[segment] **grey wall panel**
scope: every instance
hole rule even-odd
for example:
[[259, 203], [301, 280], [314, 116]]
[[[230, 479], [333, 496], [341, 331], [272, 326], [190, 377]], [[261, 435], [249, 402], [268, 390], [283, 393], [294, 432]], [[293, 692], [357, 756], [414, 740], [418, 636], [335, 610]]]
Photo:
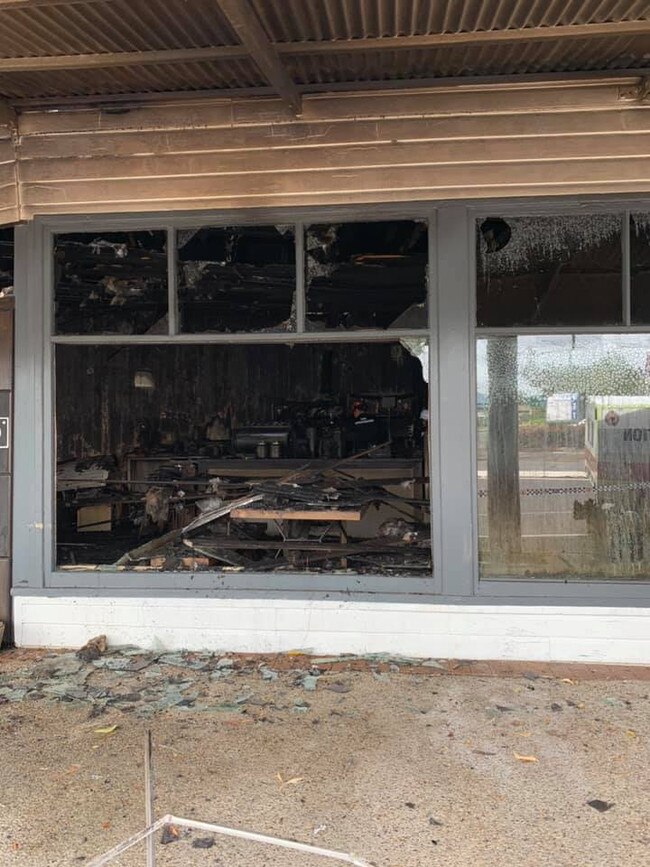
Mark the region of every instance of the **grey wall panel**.
[[14, 431], [20, 434], [14, 438], [14, 471], [12, 585], [22, 587], [43, 587], [43, 564], [44, 508], [43, 475], [44, 446], [43, 417], [44, 413], [43, 382], [45, 367], [44, 351], [45, 343], [44, 325], [45, 307], [43, 300], [44, 268], [52, 260], [43, 247], [42, 233], [37, 226], [18, 226], [15, 231], [15, 276], [16, 298]]
[[12, 386], [12, 378], [13, 366], [12, 362], [13, 354], [13, 345], [12, 341], [13, 333], [13, 311], [9, 307], [9, 302], [0, 300], [0, 389], [9, 390]]
[[0, 475], [0, 557], [10, 557], [10, 537], [11, 517], [10, 513], [11, 503], [11, 490], [10, 477], [7, 475]]
[[5, 624], [4, 640], [4, 644], [10, 643], [12, 640], [11, 623], [12, 619], [12, 607], [10, 590], [11, 572], [11, 562], [7, 559], [0, 559], [0, 621]]

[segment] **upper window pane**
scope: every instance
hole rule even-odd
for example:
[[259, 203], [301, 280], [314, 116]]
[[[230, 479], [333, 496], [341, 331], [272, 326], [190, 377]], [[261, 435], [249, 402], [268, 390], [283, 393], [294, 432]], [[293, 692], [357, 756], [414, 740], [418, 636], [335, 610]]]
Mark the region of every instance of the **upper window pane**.
[[580, 215], [576, 216], [544, 216], [507, 218], [491, 217], [477, 222], [477, 323], [478, 327], [541, 326], [587, 326], [622, 323], [622, 279], [621, 218], [617, 215]]
[[159, 231], [95, 233], [72, 233], [56, 235], [54, 248], [55, 264], [55, 331], [59, 334], [154, 334], [167, 332], [167, 274], [166, 233]]
[[245, 226], [181, 230], [178, 234], [178, 291], [181, 331], [188, 333], [288, 331], [295, 331], [295, 235], [293, 226]]
[[650, 324], [650, 214], [631, 214], [630, 237], [631, 296], [631, 315], [633, 324]]
[[388, 329], [393, 328], [427, 328], [427, 270], [428, 252], [426, 223], [410, 221], [386, 221], [313, 225], [308, 228], [306, 236], [306, 263], [307, 321], [316, 330]]

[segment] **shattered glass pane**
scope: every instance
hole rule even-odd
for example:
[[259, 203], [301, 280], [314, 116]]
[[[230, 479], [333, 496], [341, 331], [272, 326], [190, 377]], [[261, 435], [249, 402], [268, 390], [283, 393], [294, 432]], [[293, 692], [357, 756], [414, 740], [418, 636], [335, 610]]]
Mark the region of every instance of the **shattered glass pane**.
[[307, 228], [305, 245], [306, 265], [306, 301], [307, 323], [311, 330], [352, 330], [356, 329], [427, 328], [427, 279], [428, 247], [426, 222], [394, 221], [313, 225]]
[[13, 294], [14, 278], [14, 231], [12, 227], [0, 229], [0, 298]]
[[632, 324], [650, 324], [650, 214], [635, 213], [631, 215], [630, 220], [631, 315]]
[[188, 333], [229, 332], [286, 332], [295, 330], [295, 233], [292, 225], [207, 228], [179, 231], [178, 236], [178, 294], [181, 332]]
[[565, 334], [550, 336], [501, 336], [477, 340], [477, 375], [479, 560], [481, 577], [566, 580], [650, 580], [650, 334]]
[[430, 575], [432, 567], [428, 486], [428, 346], [425, 341], [369, 343], [214, 345], [56, 345], [57, 514], [56, 553], [60, 570], [236, 573], [257, 572]]
[[59, 234], [54, 238], [55, 334], [167, 334], [168, 321], [166, 232], [158, 231]]
[[620, 215], [555, 216], [488, 218], [477, 222], [476, 236], [477, 254], [477, 326], [482, 327], [539, 326], [583, 326], [622, 323], [622, 260]]

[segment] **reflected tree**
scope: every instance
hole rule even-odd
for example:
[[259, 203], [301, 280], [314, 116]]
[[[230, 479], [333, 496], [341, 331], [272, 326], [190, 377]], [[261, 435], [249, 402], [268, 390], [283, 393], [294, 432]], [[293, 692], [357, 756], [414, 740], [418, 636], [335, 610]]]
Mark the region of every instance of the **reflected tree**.
[[487, 344], [487, 360], [489, 388], [487, 470], [488, 468], [488, 533], [491, 556], [511, 557], [521, 552], [521, 522], [519, 478], [518, 431], [518, 366], [517, 337], [508, 336], [488, 339]]

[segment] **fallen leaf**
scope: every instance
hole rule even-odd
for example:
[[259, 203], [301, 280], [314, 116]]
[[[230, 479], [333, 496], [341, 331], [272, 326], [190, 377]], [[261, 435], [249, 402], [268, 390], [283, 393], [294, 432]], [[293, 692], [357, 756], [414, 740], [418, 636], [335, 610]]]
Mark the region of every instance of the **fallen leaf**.
[[532, 737], [532, 732], [527, 731], [523, 731], [521, 732], [514, 732], [515, 736], [528, 738], [527, 737]]
[[11, 848], [13, 851], [17, 851], [20, 847], [20, 845], [18, 842], [14, 841], [11, 844]]
[[538, 763], [538, 758], [534, 756], [530, 755], [521, 755], [514, 751], [513, 755], [516, 760], [525, 763]]
[[569, 678], [563, 678], [559, 681], [562, 683], [565, 683], [571, 685], [575, 685], [575, 681]]
[[112, 725], [98, 728], [94, 730], [94, 734], [108, 735], [113, 733], [119, 728], [118, 724], [114, 724]]
[[630, 729], [625, 731], [626, 736], [627, 736], [634, 739], [638, 738], [638, 735], [636, 731]]
[[169, 825], [164, 825], [161, 840], [161, 844], [167, 844], [175, 842], [179, 839], [179, 832], [175, 825], [171, 824]]
[[279, 772], [276, 775], [276, 779], [278, 780], [279, 786], [280, 791], [281, 791], [288, 786], [292, 785], [296, 785], [305, 780], [301, 777], [295, 777], [285, 780]]
[[107, 830], [111, 828], [111, 823], [110, 821], [106, 821], [101, 824], [102, 829]]

